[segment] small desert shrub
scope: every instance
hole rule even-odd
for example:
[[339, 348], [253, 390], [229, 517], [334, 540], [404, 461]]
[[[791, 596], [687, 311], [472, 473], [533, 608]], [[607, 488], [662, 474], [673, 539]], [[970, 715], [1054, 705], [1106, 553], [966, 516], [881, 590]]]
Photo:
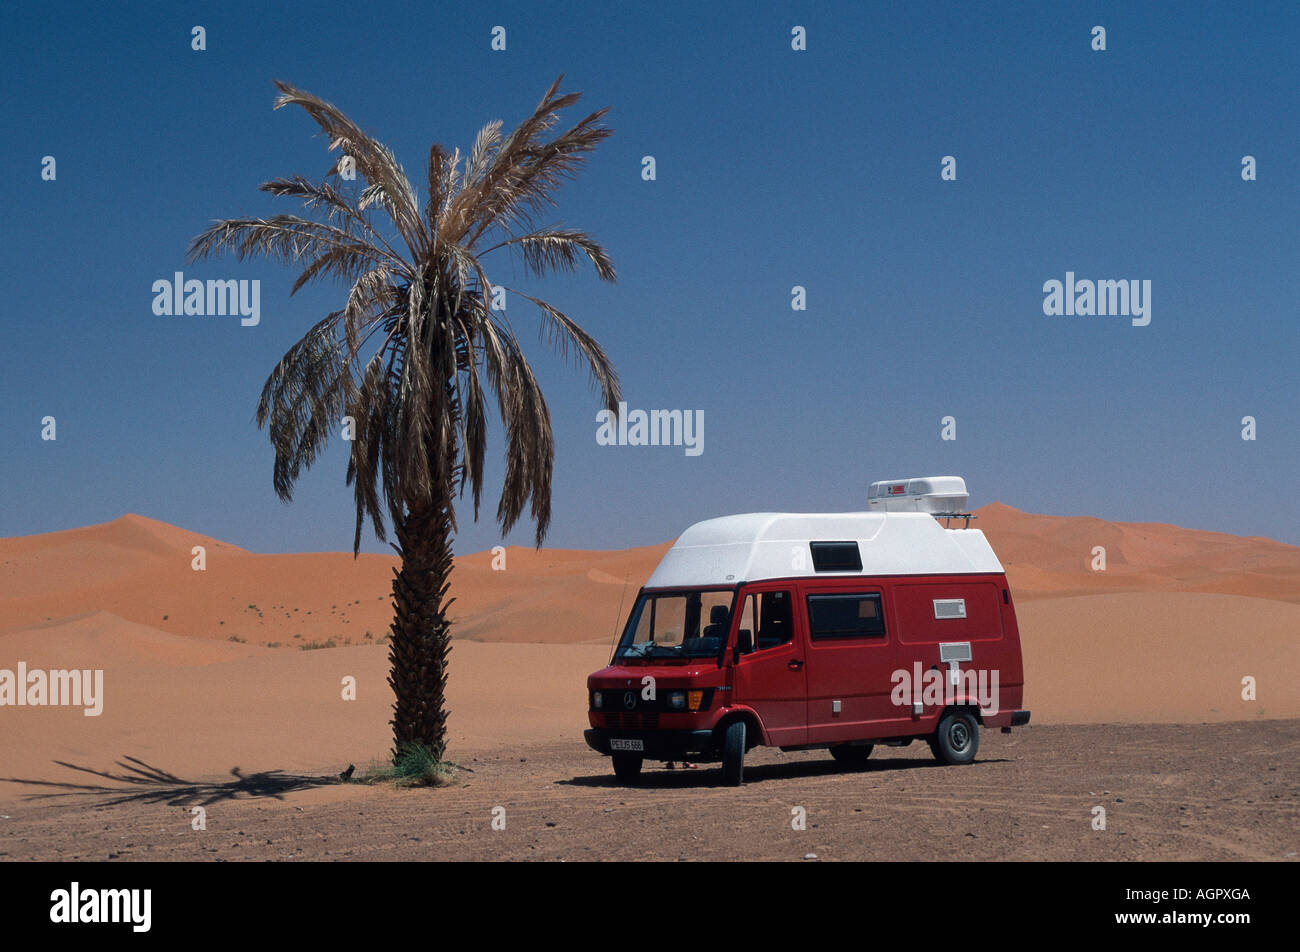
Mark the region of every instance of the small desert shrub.
[[351, 782], [368, 784], [391, 783], [398, 787], [441, 787], [454, 783], [460, 768], [449, 762], [439, 760], [429, 748], [416, 744], [404, 748], [394, 761], [376, 762], [360, 774], [355, 776]]
[[227, 640], [231, 642], [242, 643], [246, 643], [246, 639], [243, 638], [237, 635], [231, 635]]
[[323, 642], [311, 641], [306, 642], [299, 646], [301, 650], [313, 650], [327, 648], [333, 648], [338, 645], [332, 637]]

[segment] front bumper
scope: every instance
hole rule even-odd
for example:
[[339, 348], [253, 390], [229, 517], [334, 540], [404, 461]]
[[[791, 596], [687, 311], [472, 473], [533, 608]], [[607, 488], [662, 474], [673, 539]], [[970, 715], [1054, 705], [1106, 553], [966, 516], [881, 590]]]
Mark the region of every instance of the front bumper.
[[642, 753], [645, 758], [670, 760], [690, 757], [702, 760], [715, 758], [717, 754], [713, 732], [709, 730], [662, 730], [648, 731], [611, 728], [592, 728], [584, 731], [584, 737], [590, 748], [604, 755], [611, 754], [610, 740], [614, 739], [641, 740], [644, 750], [633, 753]]

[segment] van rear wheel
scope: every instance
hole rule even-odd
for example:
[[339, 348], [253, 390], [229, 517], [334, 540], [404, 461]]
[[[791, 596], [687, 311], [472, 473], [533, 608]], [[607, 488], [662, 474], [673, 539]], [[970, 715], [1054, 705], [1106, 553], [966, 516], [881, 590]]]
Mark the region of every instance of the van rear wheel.
[[873, 745], [847, 745], [830, 746], [830, 752], [835, 761], [843, 767], [861, 769], [865, 768], [869, 757], [873, 749]]
[[962, 710], [948, 711], [941, 719], [936, 734], [929, 738], [929, 745], [936, 759], [943, 763], [951, 765], [969, 764], [974, 760], [979, 744], [979, 733], [978, 722], [970, 712]]
[[626, 783], [635, 783], [639, 778], [643, 764], [643, 756], [638, 754], [622, 753], [614, 753], [612, 757], [614, 772], [617, 778]]
[[736, 721], [728, 725], [724, 734], [722, 764], [723, 784], [729, 786], [740, 786], [743, 781], [743, 766], [746, 747], [746, 726], [744, 721]]

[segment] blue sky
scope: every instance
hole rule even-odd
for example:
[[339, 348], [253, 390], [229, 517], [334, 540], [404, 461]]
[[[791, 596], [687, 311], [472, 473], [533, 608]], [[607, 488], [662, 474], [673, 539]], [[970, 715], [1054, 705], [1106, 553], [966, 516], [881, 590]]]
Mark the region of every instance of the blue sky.
[[[353, 512], [341, 441], [324, 454], [287, 507], [271, 491], [272, 449], [252, 417], [263, 380], [286, 348], [342, 299], [343, 289], [321, 285], [287, 297], [295, 273], [267, 262], [183, 264], [187, 242], [214, 218], [297, 210], [256, 190], [259, 182], [292, 172], [320, 178], [333, 161], [305, 113], [271, 109], [277, 77], [330, 99], [393, 148], [417, 183], [431, 141], [467, 149], [486, 120], [520, 121], [559, 72], [587, 109], [610, 105], [613, 134], [560, 196], [555, 220], [590, 231], [610, 249], [621, 279], [611, 287], [587, 271], [530, 285], [592, 332], [614, 358], [630, 408], [703, 411], [705, 448], [597, 446], [597, 397], [582, 374], [545, 351], [524, 301], [508, 308], [548, 395], [557, 442], [551, 546], [609, 548], [663, 542], [696, 520], [739, 511], [863, 509], [870, 480], [947, 473], [966, 476], [974, 506], [996, 499], [1029, 511], [1178, 524], [1300, 543], [1300, 429], [1297, 145], [1300, 141], [1300, 8], [1295, 4], [708, 4], [316, 4], [280, 10], [266, 4], [21, 4], [8, 8], [0, 49], [5, 207], [0, 365], [0, 536], [45, 532], [141, 512], [259, 551], [350, 550]], [[261, 280], [261, 322], [153, 315], [151, 284], [180, 270], [188, 277]], [[1152, 323], [1134, 328], [1126, 318], [1044, 316], [1042, 283], [1070, 271], [1080, 278], [1151, 280]], [[490, 434], [489, 506], [476, 526], [463, 508], [458, 552], [491, 547], [503, 444], [499, 425]], [[495, 252], [489, 274], [523, 282], [519, 269]], [[940, 181], [942, 156], [957, 157], [957, 181]], [[57, 442], [39, 439], [44, 415], [57, 418]], [[1092, 26], [1107, 28], [1107, 51], [1090, 50]], [[1241, 180], [1241, 158], [1256, 156], [1258, 181]], [[807, 311], [790, 309], [792, 286], [807, 288]], [[807, 51], [791, 50], [792, 26], [807, 28]], [[42, 156], [57, 158], [57, 180], [41, 181]], [[642, 156], [656, 157], [657, 181], [641, 180]], [[507, 51], [489, 49], [495, 25], [506, 26]], [[207, 50], [190, 49], [193, 25], [206, 27]], [[939, 439], [945, 415], [957, 418], [957, 440]], [[1258, 439], [1240, 439], [1244, 415], [1257, 418]], [[532, 527], [521, 526], [507, 542], [528, 545]]]

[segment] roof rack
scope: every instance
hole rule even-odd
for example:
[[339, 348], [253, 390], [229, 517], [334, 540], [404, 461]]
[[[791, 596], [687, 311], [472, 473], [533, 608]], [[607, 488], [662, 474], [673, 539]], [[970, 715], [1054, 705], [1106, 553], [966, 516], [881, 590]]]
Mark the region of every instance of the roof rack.
[[963, 528], [970, 529], [970, 521], [979, 517], [975, 513], [966, 512], [964, 513], [934, 513], [932, 514], [936, 520], [944, 520], [945, 524], [945, 529], [951, 528], [949, 520], [956, 518], [965, 520]]

